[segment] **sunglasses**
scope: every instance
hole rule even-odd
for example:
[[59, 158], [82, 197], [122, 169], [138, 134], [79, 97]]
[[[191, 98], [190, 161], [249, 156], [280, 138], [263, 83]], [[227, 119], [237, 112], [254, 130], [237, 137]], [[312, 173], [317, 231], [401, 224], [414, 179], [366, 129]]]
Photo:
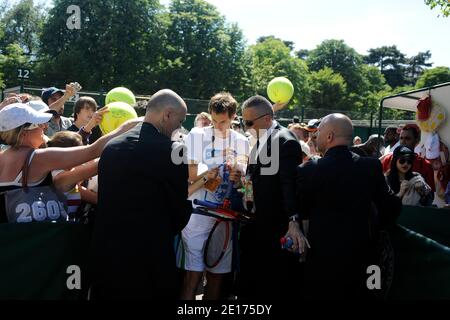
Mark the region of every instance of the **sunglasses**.
[[264, 114], [252, 120], [243, 120], [243, 123], [245, 127], [251, 127], [253, 126], [255, 121], [259, 119], [264, 117], [265, 116], [270, 115], [267, 113], [265, 114]]
[[413, 161], [412, 159], [401, 158], [398, 160], [401, 165], [402, 165], [406, 163], [410, 165], [412, 165]]

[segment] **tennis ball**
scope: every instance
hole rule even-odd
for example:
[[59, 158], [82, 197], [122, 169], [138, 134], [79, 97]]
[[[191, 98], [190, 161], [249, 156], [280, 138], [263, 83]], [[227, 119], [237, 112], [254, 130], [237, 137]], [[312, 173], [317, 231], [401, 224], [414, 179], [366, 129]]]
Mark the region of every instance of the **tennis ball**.
[[136, 100], [134, 94], [128, 89], [124, 87], [116, 87], [108, 92], [105, 99], [105, 105], [106, 105], [112, 102], [119, 102], [117, 101], [128, 103], [126, 104], [132, 105], [136, 103]]
[[287, 78], [283, 77], [277, 77], [270, 81], [267, 87], [267, 93], [270, 100], [275, 103], [285, 103], [289, 101], [292, 97], [294, 93], [294, 88], [291, 82]]
[[102, 120], [99, 126], [103, 134], [106, 134], [114, 130], [126, 121], [130, 119], [133, 119], [138, 117], [135, 109], [128, 104], [124, 102], [113, 102], [107, 105], [108, 111], [103, 115]]

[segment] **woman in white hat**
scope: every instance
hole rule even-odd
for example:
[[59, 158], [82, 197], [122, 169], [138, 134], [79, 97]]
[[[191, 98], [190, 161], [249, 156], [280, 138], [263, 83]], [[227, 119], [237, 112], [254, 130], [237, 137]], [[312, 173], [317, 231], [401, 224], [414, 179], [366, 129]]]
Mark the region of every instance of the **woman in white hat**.
[[[54, 148], [38, 149], [44, 142], [44, 131], [53, 114], [37, 111], [25, 104], [19, 103], [13, 103], [0, 110], [0, 138], [11, 147], [0, 153], [0, 193], [11, 190], [21, 188], [22, 168], [27, 157], [31, 154], [29, 162], [28, 183], [29, 188], [51, 184], [51, 170], [73, 168], [100, 156], [104, 147], [109, 140], [125, 132], [135, 126], [140, 120], [128, 122], [109, 134], [104, 136], [91, 145], [71, 148]], [[6, 222], [4, 196], [0, 196], [0, 222]]]

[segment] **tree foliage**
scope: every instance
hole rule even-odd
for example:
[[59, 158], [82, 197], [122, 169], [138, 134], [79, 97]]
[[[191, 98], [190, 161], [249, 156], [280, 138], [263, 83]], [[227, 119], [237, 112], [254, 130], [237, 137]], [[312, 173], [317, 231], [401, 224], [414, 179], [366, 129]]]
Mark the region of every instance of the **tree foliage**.
[[370, 64], [375, 65], [379, 67], [381, 72], [384, 76], [388, 84], [392, 87], [402, 86], [406, 84], [405, 77], [405, 70], [406, 56], [394, 45], [392, 46], [383, 46], [378, 48], [368, 49], [369, 54], [365, 58], [366, 62]]
[[362, 80], [361, 74], [362, 56], [359, 54], [352, 48], [345, 44], [343, 40], [337, 40], [333, 39], [331, 40], [325, 40], [313, 50], [311, 50], [307, 59], [307, 64], [311, 71], [318, 71], [326, 67], [330, 68], [335, 72], [340, 73], [346, 82], [348, 90], [351, 92], [358, 92], [359, 85]]
[[414, 85], [421, 74], [424, 72], [425, 68], [428, 68], [432, 66], [432, 63], [427, 62], [431, 57], [431, 53], [428, 49], [426, 52], [419, 52], [418, 54], [407, 59], [408, 66], [406, 68], [407, 78], [408, 82], [410, 85]]
[[24, 53], [23, 48], [19, 44], [15, 43], [11, 43], [5, 48], [3, 53], [0, 56], [0, 87], [4, 87], [6, 83], [10, 86], [18, 85], [17, 74], [17, 69], [20, 67], [30, 69], [30, 64], [29, 59]]
[[269, 37], [263, 42], [250, 46], [246, 54], [246, 59], [248, 66], [248, 77], [249, 81], [248, 85], [245, 89], [247, 95], [258, 94], [266, 96], [266, 91], [268, 83], [275, 77], [282, 76], [286, 77], [293, 83], [295, 90], [292, 106], [305, 106], [309, 94], [309, 90], [307, 77], [308, 73], [308, 69], [304, 61], [292, 55], [289, 47], [281, 40]]
[[448, 17], [450, 14], [450, 2], [447, 0], [424, 0], [425, 4], [429, 6], [432, 9], [436, 8], [434, 7], [439, 7], [440, 11], [444, 17]]
[[[139, 90], [152, 90], [156, 80], [154, 76], [159, 64], [158, 59], [162, 50], [162, 44], [159, 37], [164, 33], [159, 14], [162, 8], [157, 0], [135, 0], [131, 1], [119, 0], [101, 0], [97, 1], [79, 0], [55, 0], [54, 6], [51, 10], [41, 38], [42, 50], [42, 63], [41, 67], [42, 81], [54, 82], [60, 85], [70, 79], [79, 81], [84, 87], [94, 90], [103, 89], [121, 85], [129, 86]], [[81, 9], [81, 29], [68, 29], [66, 23], [69, 16], [66, 12], [69, 5], [78, 5]]]
[[42, 30], [45, 14], [42, 5], [34, 5], [33, 0], [21, 0], [3, 15], [0, 22], [3, 36], [0, 36], [0, 52], [5, 50], [9, 44], [16, 43], [23, 49], [23, 53], [34, 57], [37, 53], [39, 45], [39, 37]]
[[319, 109], [342, 110], [347, 108], [346, 103], [347, 86], [345, 80], [339, 73], [335, 73], [331, 68], [326, 67], [318, 71], [312, 71], [309, 77], [310, 89], [310, 107]]
[[295, 46], [294, 42], [292, 41], [283, 40], [275, 37], [272, 35], [268, 36], [262, 36], [258, 38], [256, 42], [258, 43], [262, 43], [266, 41], [267, 40], [272, 40], [270, 39], [278, 40], [282, 41], [286, 47], [287, 47], [291, 50], [289, 51], [293, 51]]
[[224, 17], [219, 13], [215, 7], [203, 0], [173, 0], [170, 6], [168, 18], [170, 22], [167, 31], [167, 45], [165, 51], [165, 64], [167, 68], [163, 77], [163, 83], [176, 89], [180, 94], [197, 98], [207, 99], [218, 91], [227, 90], [238, 95], [240, 91], [240, 79], [245, 75], [242, 63], [244, 56], [245, 44], [242, 32], [235, 24], [226, 24]]
[[441, 83], [450, 82], [450, 68], [448, 67], [437, 67], [430, 69], [426, 70], [418, 80], [416, 84], [416, 88], [419, 88], [433, 86]]

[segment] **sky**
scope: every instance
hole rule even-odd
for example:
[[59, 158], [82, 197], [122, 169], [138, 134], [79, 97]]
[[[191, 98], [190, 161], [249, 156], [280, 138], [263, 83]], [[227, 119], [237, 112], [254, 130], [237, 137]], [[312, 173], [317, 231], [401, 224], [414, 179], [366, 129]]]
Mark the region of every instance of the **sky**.
[[[224, 0], [206, 0], [216, 6], [229, 22], [236, 22], [242, 30], [249, 44], [254, 44], [259, 36], [273, 35], [284, 40], [294, 41], [296, 49], [313, 49], [325, 39], [342, 39], [348, 45], [361, 54], [367, 54], [367, 49], [388, 45], [396, 45], [399, 50], [408, 56], [416, 55], [420, 51], [430, 50], [432, 54], [430, 61], [434, 62], [433, 67], [440, 66], [450, 66], [450, 18], [438, 17], [439, 11], [431, 9], [425, 5], [423, 0], [378, 0], [374, 1], [362, 0]], [[170, 1], [164, 0], [160, 2], [167, 5]]]
[[[433, 67], [442, 66], [450, 67], [450, 17], [437, 17], [440, 13], [438, 9], [431, 10], [422, 0], [378, 0], [374, 1], [364, 0], [205, 0], [215, 6], [225, 16], [227, 21], [237, 23], [244, 33], [249, 45], [254, 44], [260, 36], [274, 35], [276, 37], [294, 42], [296, 49], [313, 49], [325, 39], [342, 39], [348, 45], [361, 54], [367, 54], [368, 49], [383, 46], [397, 45], [398, 49], [409, 57], [422, 51], [431, 50]], [[161, 4], [168, 5], [171, 0], [160, 0]]]

